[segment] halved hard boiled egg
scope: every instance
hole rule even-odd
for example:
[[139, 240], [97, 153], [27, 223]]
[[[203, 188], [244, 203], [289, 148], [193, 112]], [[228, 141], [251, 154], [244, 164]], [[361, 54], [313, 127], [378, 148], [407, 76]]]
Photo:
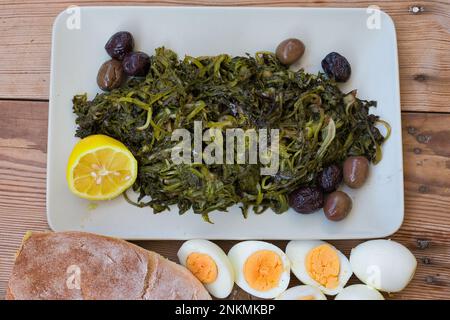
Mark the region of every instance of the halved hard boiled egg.
[[351, 285], [344, 288], [335, 298], [335, 300], [384, 300], [383, 295], [375, 289], [363, 284], [354, 284], [356, 285]]
[[230, 249], [228, 256], [235, 272], [235, 281], [238, 286], [245, 291], [257, 297], [269, 299], [276, 297], [286, 290], [288, 286], [290, 278], [290, 264], [289, 260], [283, 251], [273, 244], [261, 241], [245, 241], [237, 244]]
[[326, 296], [316, 287], [308, 285], [301, 285], [290, 288], [276, 297], [276, 300], [327, 300]]
[[212, 242], [207, 240], [189, 240], [184, 243], [179, 250], [177, 255], [180, 262], [183, 265], [198, 279], [202, 282], [210, 294], [217, 298], [225, 298], [231, 293], [234, 283], [234, 273], [233, 268], [227, 256], [221, 248]]
[[300, 240], [298, 241], [290, 241], [286, 248], [286, 253], [291, 263], [291, 267], [294, 274], [299, 280], [305, 284], [318, 287], [324, 293], [328, 295], [335, 295], [341, 291], [348, 281], [352, 274], [350, 263], [346, 257], [332, 245], [323, 241], [317, 240]]

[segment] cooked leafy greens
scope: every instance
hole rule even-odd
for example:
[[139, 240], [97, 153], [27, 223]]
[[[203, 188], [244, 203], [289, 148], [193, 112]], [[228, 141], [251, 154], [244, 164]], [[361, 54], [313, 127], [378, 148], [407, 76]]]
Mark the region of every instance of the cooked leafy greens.
[[[78, 127], [75, 135], [81, 138], [94, 134], [105, 134], [121, 141], [131, 150], [139, 163], [139, 173], [133, 189], [139, 193], [138, 206], [152, 206], [154, 214], [168, 209], [170, 205], [176, 204], [181, 215], [191, 208], [209, 222], [208, 213], [214, 210], [226, 211], [229, 206], [240, 203], [245, 217], [251, 206], [256, 214], [270, 208], [277, 213], [284, 213], [288, 208], [288, 194], [299, 186], [314, 185], [316, 175], [324, 166], [334, 163], [341, 164], [349, 155], [363, 155], [375, 163], [381, 160], [381, 145], [386, 139], [376, 127], [377, 122], [388, 125], [369, 113], [369, 108], [377, 104], [373, 101], [366, 101], [356, 98], [356, 90], [344, 95], [335, 83], [323, 74], [308, 74], [302, 70], [293, 71], [281, 64], [271, 52], [259, 52], [255, 56], [233, 57], [225, 54], [196, 58], [187, 56], [181, 61], [173, 51], [159, 47], [152, 57], [150, 70], [146, 78], [133, 78], [125, 85], [108, 93], [102, 93], [89, 100], [86, 95], [76, 95], [73, 99], [73, 109]], [[171, 133], [179, 127], [193, 131], [194, 121], [202, 121], [203, 128], [280, 129], [280, 166], [277, 174], [273, 176], [260, 176], [260, 164], [223, 164], [219, 165], [193, 164], [175, 165], [171, 160], [171, 149], [177, 142], [171, 140]], [[142, 202], [145, 196], [151, 196], [149, 202]]]

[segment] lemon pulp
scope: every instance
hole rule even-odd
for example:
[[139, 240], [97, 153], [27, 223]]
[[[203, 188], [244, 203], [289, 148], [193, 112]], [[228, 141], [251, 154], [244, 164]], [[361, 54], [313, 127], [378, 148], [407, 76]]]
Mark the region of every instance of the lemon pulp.
[[93, 135], [80, 140], [76, 145], [71, 153], [67, 167], [67, 179], [70, 190], [75, 194], [83, 198], [91, 200], [106, 200], [111, 199], [119, 195], [133, 184], [137, 175], [137, 161], [128, 149], [119, 141], [104, 135]]

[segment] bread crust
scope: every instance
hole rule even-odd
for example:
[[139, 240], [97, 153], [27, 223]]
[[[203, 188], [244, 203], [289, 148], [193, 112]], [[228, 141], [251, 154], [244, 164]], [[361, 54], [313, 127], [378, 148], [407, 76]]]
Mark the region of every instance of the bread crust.
[[187, 269], [168, 260], [156, 253], [119, 239], [80, 232], [36, 232], [26, 237], [18, 253], [7, 290], [6, 300], [48, 299], [99, 300], [121, 299], [130, 300], [153, 299], [211, 299], [205, 288]]

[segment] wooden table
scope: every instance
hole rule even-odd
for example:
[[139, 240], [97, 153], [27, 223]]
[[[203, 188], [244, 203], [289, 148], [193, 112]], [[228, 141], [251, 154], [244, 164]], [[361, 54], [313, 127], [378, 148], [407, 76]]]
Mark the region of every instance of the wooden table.
[[[405, 220], [403, 226], [392, 238], [407, 246], [415, 255], [418, 261], [417, 272], [408, 289], [391, 297], [401, 299], [450, 299], [450, 79], [450, 4], [448, 0], [424, 1], [316, 1], [254, 0], [236, 1], [201, 0], [187, 3], [193, 5], [224, 5], [364, 7], [376, 3], [394, 19], [397, 30], [400, 67], [404, 151], [405, 205]], [[4, 296], [15, 253], [26, 230], [48, 230], [45, 214], [45, 201], [49, 66], [52, 21], [57, 14], [71, 4], [88, 5], [108, 4], [106, 2], [45, 0], [34, 1], [0, 0], [0, 273], [0, 299]], [[138, 243], [147, 248], [157, 251], [171, 259], [176, 259], [176, 252], [180, 245], [180, 241], [150, 241]], [[347, 254], [359, 241], [333, 241], [335, 245]], [[161, 5], [176, 5], [187, 4], [180, 1], [167, 0], [150, 3]], [[414, 15], [409, 8], [416, 5], [424, 11]], [[235, 242], [229, 241], [219, 241], [220, 245], [227, 249]], [[249, 297], [237, 289], [231, 297]], [[131, 1], [138, 5], [150, 4], [147, 1]], [[286, 242], [276, 241], [282, 247]], [[113, 1], [114, 6], [121, 1]]]

